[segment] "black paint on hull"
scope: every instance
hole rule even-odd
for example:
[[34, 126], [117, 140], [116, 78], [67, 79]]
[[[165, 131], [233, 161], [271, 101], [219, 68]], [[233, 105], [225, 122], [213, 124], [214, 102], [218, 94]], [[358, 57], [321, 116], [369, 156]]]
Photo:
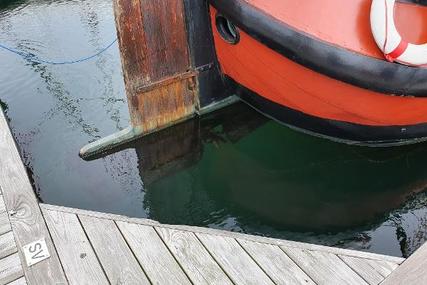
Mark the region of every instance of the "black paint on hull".
[[245, 102], [265, 115], [290, 127], [309, 134], [330, 139], [334, 141], [357, 145], [363, 145], [375, 147], [385, 147], [412, 144], [427, 141], [427, 123], [414, 125], [398, 126], [373, 126], [357, 124], [315, 117], [276, 103], [269, 100], [257, 94], [236, 82], [230, 78], [227, 78], [229, 88]]

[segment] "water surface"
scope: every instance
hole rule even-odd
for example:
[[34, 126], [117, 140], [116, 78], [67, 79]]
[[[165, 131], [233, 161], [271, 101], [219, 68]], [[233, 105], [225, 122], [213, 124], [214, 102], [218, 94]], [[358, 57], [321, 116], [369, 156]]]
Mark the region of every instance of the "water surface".
[[[127, 127], [129, 119], [121, 71], [118, 47], [114, 46], [95, 60], [68, 66], [54, 66], [29, 62], [15, 55], [0, 50], [0, 99], [8, 117], [39, 198], [46, 203], [149, 218], [166, 223], [195, 225], [363, 250], [406, 257], [427, 239], [427, 213], [425, 188], [427, 184], [427, 144], [387, 149], [376, 149], [348, 146], [300, 134], [265, 118], [241, 103], [201, 119], [193, 120], [131, 144], [118, 151], [88, 162], [79, 159], [78, 152], [82, 145]], [[71, 60], [92, 54], [116, 38], [111, 0], [48, 0], [4, 1], [0, 3], [0, 43], [52, 60]]]

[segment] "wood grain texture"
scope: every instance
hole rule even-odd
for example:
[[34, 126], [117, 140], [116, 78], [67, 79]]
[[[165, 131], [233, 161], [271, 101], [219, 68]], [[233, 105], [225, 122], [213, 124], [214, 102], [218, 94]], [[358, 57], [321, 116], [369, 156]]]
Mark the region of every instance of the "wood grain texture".
[[180, 80], [150, 91], [138, 93], [130, 102], [132, 105], [133, 121], [133, 125], [142, 127], [146, 133], [163, 128], [173, 123], [189, 117], [195, 113], [195, 96], [193, 91], [194, 87], [193, 78], [189, 78]]
[[45, 204], [41, 204], [40, 207], [47, 209], [69, 213], [89, 215], [95, 217], [106, 218], [149, 226], [160, 226], [164, 228], [172, 229], [197, 233], [209, 234], [218, 236], [227, 237], [281, 246], [291, 247], [340, 255], [357, 257], [375, 260], [390, 262], [397, 265], [401, 264], [405, 259], [403, 258], [378, 254], [367, 252], [353, 250], [319, 245], [292, 241], [283, 240], [259, 236], [245, 234], [216, 229], [206, 228], [193, 226], [161, 224], [155, 221], [149, 219], [135, 218], [130, 218], [126, 216], [102, 213], [72, 208], [62, 207]]
[[191, 280], [193, 284], [207, 284], [205, 285], [214, 284], [233, 284], [224, 272], [207, 251], [193, 233], [167, 229], [166, 228], [156, 227], [156, 230], [162, 238], [163, 240], [187, 274]]
[[[382, 274], [383, 268], [380, 264], [377, 265], [369, 262], [369, 260], [353, 257], [343, 256], [339, 258], [341, 258], [344, 262], [364, 279], [368, 283], [372, 285], [376, 285], [383, 281], [386, 277]], [[379, 266], [382, 269], [378, 270]]]
[[20, 250], [23, 246], [29, 243], [40, 239], [45, 238], [51, 257], [29, 268], [23, 264], [28, 282], [34, 284], [66, 284], [66, 280], [55, 249], [50, 238], [35, 195], [23, 164], [6, 120], [1, 109], [0, 112], [0, 182], [3, 196], [6, 207], [10, 213], [15, 213], [9, 218], [14, 232], [16, 243], [22, 259], [24, 260], [23, 254]]
[[23, 271], [20, 260], [19, 255], [16, 253], [14, 254], [6, 257], [2, 259], [0, 259], [0, 285], [6, 284], [15, 280], [23, 276]]
[[212, 255], [235, 284], [274, 284], [272, 281], [243, 249], [235, 239], [225, 237], [203, 234], [196, 234], [205, 247]]
[[97, 219], [92, 217], [81, 215], [79, 218], [100, 261], [104, 269], [111, 284], [150, 284], [142, 269], [124, 240], [114, 221], [103, 219]]
[[191, 67], [186, 28], [183, 1], [177, 0], [154, 1], [150, 0], [114, 0], [115, 17], [127, 97], [131, 118], [132, 126], [142, 128], [143, 132], [148, 133], [178, 122], [191, 116], [195, 113], [197, 101], [196, 97], [197, 89], [195, 75]]
[[397, 268], [398, 268], [399, 265], [396, 264], [388, 261], [382, 261], [367, 259], [364, 260], [376, 269], [375, 270], [381, 274], [382, 276], [387, 277]]
[[25, 280], [25, 277], [20, 277], [22, 278], [16, 279], [16, 280], [9, 283], [6, 285], [25, 285], [27, 284], [27, 280]]
[[8, 233], [1, 235], [0, 236], [0, 258], [10, 255], [13, 253], [17, 252], [17, 248], [15, 242], [14, 237], [12, 232], [8, 232]]
[[138, 218], [134, 218], [126, 216], [114, 214], [93, 211], [80, 209], [71, 208], [60, 206], [45, 204], [40, 204], [40, 208], [43, 210], [57, 211], [59, 212], [75, 214], [79, 216], [82, 215], [91, 217], [95, 218], [106, 219], [117, 221], [121, 221], [125, 222], [138, 224], [151, 226], [160, 225], [160, 223], [156, 221], [148, 219]]
[[11, 231], [11, 227], [9, 219], [8, 214], [7, 212], [2, 212], [4, 213], [0, 213], [0, 235], [8, 232]]
[[383, 285], [400, 285], [423, 284], [427, 284], [427, 243], [422, 246], [411, 256], [401, 265], [388, 276], [382, 284]]
[[281, 247], [284, 252], [316, 283], [319, 284], [352, 284], [356, 285], [365, 284], [369, 284], [363, 279], [336, 255], [329, 253], [319, 252], [302, 249], [286, 247]]
[[76, 215], [72, 214], [44, 210], [43, 212], [48, 226], [62, 263], [65, 273], [70, 284], [109, 284], [109, 283], [87, 238]]
[[3, 197], [3, 195], [0, 195], [0, 213], [2, 213], [6, 212], [6, 207]]
[[185, 27], [183, 1], [179, 0], [151, 1], [153, 0], [114, 0], [114, 8], [119, 45], [121, 53], [125, 82], [132, 97], [139, 88], [170, 76], [188, 71], [190, 65], [187, 38]]
[[240, 244], [276, 284], [315, 284], [308, 275], [303, 272], [282, 250], [277, 246], [242, 240], [237, 240]]
[[22, 277], [14, 281], [11, 281], [13, 282], [6, 284], [9, 285], [26, 285], [27, 283], [25, 277]]
[[158, 284], [192, 284], [189, 280], [154, 229], [153, 227], [144, 226], [122, 222], [117, 222], [118, 226], [147, 275], [151, 282]]

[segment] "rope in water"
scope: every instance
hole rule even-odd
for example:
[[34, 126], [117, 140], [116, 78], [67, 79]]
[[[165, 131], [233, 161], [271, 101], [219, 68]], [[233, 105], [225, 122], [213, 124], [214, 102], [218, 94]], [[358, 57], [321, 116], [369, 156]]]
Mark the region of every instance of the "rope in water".
[[42, 63], [52, 65], [67, 65], [79, 63], [90, 60], [100, 55], [105, 52], [116, 43], [117, 39], [117, 38], [105, 47], [100, 50], [96, 53], [90, 56], [75, 60], [57, 61], [52, 61], [39, 58], [38, 56], [28, 52], [26, 52], [16, 49], [9, 47], [0, 43], [0, 49], [2, 49], [10, 52], [20, 56], [26, 60], [37, 63]]

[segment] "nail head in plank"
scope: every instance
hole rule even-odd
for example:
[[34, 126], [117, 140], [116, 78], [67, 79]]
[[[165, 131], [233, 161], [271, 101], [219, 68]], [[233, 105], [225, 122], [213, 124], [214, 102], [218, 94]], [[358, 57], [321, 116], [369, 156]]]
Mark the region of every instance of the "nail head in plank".
[[366, 281], [370, 284], [372, 285], [376, 285], [383, 281], [385, 277], [368, 261], [370, 260], [353, 257], [345, 256], [339, 256], [345, 263], [357, 273]]
[[322, 284], [368, 284], [363, 279], [348, 266], [336, 255], [330, 253], [320, 252], [288, 247], [281, 247], [288, 256], [309, 276], [315, 283]]
[[278, 246], [243, 240], [237, 240], [240, 244], [276, 284], [315, 284], [306, 273], [305, 273], [282, 251]]
[[274, 284], [271, 280], [237, 242], [235, 239], [226, 237], [204, 234], [197, 234], [197, 236], [207, 249], [221, 266], [235, 284]]
[[8, 285], [27, 285], [27, 283], [25, 277], [22, 277], [18, 279], [7, 284]]
[[0, 258], [2, 258], [11, 254], [17, 252], [17, 249], [12, 231], [7, 233], [0, 236]]
[[426, 243], [411, 256], [401, 265], [388, 276], [382, 284], [383, 285], [394, 285], [423, 284], [427, 284], [427, 274], [426, 270], [427, 266], [427, 243]]
[[0, 285], [6, 284], [19, 278], [23, 275], [23, 271], [18, 253], [14, 253], [16, 254], [10, 255], [2, 259], [0, 259]]
[[138, 260], [148, 276], [151, 282], [161, 284], [191, 284], [187, 277], [156, 232], [153, 227], [133, 224], [122, 222], [116, 222], [119, 228]]
[[99, 219], [87, 216], [80, 215], [79, 218], [100, 261], [104, 269], [111, 284], [150, 284], [142, 269], [124, 240], [114, 221], [103, 219]]
[[66, 284], [66, 279], [51, 240], [43, 218], [35, 195], [14, 140], [11, 133], [3, 112], [0, 107], [0, 181], [3, 198], [9, 213], [13, 211], [16, 214], [10, 217], [10, 221], [13, 229], [18, 250], [24, 245], [43, 238], [46, 238], [47, 245], [52, 255], [52, 257], [29, 268], [24, 265], [27, 280], [33, 284]]
[[51, 234], [61, 260], [66, 275], [70, 284], [109, 284], [106, 277], [88, 240], [84, 232], [76, 215], [60, 212], [48, 211], [44, 211], [44, 215]]
[[232, 283], [224, 272], [196, 237], [193, 233], [169, 229], [160, 227], [155, 227], [156, 230], [162, 238], [165, 243], [173, 254], [194, 284], [232, 284]]

